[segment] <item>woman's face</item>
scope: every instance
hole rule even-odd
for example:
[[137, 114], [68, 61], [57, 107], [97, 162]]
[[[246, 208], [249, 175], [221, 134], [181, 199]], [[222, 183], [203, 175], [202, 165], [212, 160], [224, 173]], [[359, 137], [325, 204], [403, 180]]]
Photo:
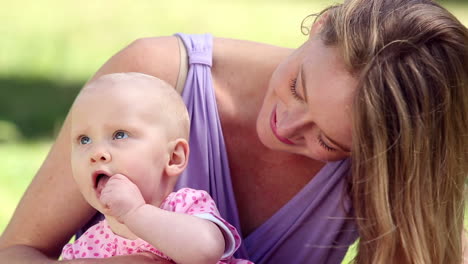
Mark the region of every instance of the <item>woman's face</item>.
[[349, 156], [351, 143], [351, 111], [353, 99], [353, 95], [357, 85], [357, 79], [348, 72], [336, 48], [325, 46], [317, 36], [312, 36], [309, 40], [280, 64], [272, 75], [264, 101], [257, 120], [257, 132], [262, 143], [269, 148], [304, 155], [313, 159], [325, 161], [332, 161], [342, 159]]

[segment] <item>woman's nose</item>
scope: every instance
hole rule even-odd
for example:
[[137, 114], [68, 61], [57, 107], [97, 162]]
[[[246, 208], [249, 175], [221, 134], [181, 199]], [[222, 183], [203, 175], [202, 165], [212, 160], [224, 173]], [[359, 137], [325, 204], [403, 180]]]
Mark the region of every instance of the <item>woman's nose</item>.
[[111, 161], [111, 156], [109, 152], [102, 150], [98, 150], [94, 152], [92, 156], [91, 154], [90, 161], [92, 163], [96, 163], [98, 162], [107, 163]]
[[306, 120], [304, 115], [296, 111], [297, 112], [286, 112], [282, 114], [283, 115], [277, 117], [277, 124], [276, 122], [277, 131], [278, 135], [290, 139], [296, 137], [296, 136], [299, 132], [303, 128], [307, 125], [307, 120]]

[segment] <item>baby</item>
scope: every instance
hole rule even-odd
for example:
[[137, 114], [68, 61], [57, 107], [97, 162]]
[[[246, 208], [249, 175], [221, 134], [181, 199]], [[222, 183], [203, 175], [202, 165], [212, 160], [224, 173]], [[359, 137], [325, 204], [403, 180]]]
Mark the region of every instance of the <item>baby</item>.
[[87, 258], [100, 258], [144, 252], [151, 252], [163, 258], [178, 263], [252, 263], [244, 260], [234, 259], [232, 255], [240, 245], [240, 238], [235, 228], [221, 218], [213, 200], [205, 191], [196, 190], [185, 188], [173, 193], [174, 185], [187, 164], [189, 153], [189, 117], [184, 103], [173, 87], [163, 81], [151, 76], [139, 73], [117, 73], [103, 76], [88, 84], [77, 98], [71, 110], [71, 159], [73, 176], [82, 194], [89, 204], [105, 215], [105, 219], [87, 230], [78, 240], [65, 246], [62, 252], [62, 259]]

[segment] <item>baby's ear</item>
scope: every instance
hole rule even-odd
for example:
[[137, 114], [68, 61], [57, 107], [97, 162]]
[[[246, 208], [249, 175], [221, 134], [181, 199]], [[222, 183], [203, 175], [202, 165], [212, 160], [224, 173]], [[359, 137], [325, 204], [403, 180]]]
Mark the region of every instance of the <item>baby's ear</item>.
[[170, 153], [169, 159], [165, 169], [167, 175], [171, 177], [172, 176], [179, 176], [184, 170], [188, 163], [189, 151], [189, 144], [185, 139], [179, 138], [169, 143]]

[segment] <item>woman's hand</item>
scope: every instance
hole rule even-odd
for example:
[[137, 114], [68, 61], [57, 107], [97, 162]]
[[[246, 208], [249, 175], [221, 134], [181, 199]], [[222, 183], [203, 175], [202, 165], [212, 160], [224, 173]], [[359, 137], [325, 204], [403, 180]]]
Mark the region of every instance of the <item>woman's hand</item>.
[[132, 212], [146, 203], [138, 187], [133, 183], [125, 176], [121, 174], [116, 174], [111, 176], [105, 185], [101, 193], [100, 200], [104, 205], [106, 210], [105, 214], [111, 216], [115, 218], [122, 223], [124, 218], [127, 214]]

